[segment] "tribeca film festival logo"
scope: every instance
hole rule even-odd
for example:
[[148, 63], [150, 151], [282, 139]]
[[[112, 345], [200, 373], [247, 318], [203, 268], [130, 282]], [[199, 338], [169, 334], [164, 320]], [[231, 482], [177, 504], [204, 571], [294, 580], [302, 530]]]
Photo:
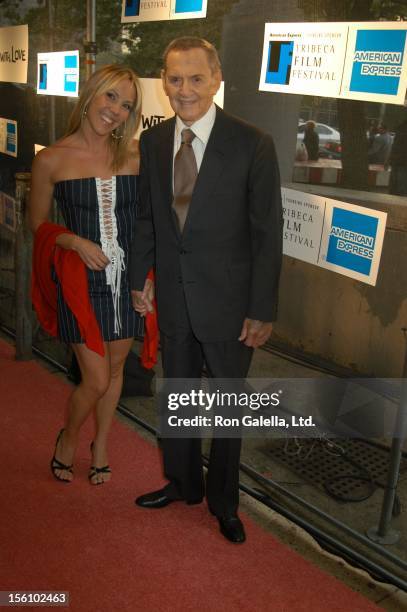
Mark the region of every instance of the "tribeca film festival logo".
[[294, 41], [275, 40], [269, 43], [268, 59], [266, 77], [265, 79], [266, 83], [273, 84], [288, 85], [290, 81], [292, 63], [294, 46]]
[[[168, 8], [168, 0], [126, 0], [125, 5], [125, 16], [127, 17], [140, 16], [140, 9], [142, 10]], [[174, 13], [178, 14], [197, 11], [201, 11], [203, 8], [203, 0], [171, 0], [171, 5], [175, 4]]]
[[356, 92], [365, 92], [378, 94], [397, 95], [405, 50], [406, 32], [402, 30], [359, 30], [357, 34], [350, 85], [349, 90]]
[[378, 223], [377, 218], [370, 216], [339, 208], [333, 207], [332, 222], [329, 239], [326, 261], [350, 270], [366, 275], [370, 274], [376, 239]]

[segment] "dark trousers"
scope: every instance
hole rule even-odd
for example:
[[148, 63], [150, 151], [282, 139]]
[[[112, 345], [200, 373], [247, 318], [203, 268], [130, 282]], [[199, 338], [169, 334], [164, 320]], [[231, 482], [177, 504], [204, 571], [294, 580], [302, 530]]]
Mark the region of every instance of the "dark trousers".
[[[163, 369], [165, 378], [200, 378], [204, 363], [208, 374], [212, 378], [246, 378], [250, 366], [253, 350], [237, 340], [229, 342], [199, 342], [193, 333], [185, 309], [175, 336], [161, 335]], [[241, 444], [241, 438], [212, 438], [206, 486], [206, 493], [209, 509], [217, 516], [231, 516], [237, 511], [239, 497], [239, 467]], [[169, 482], [165, 492], [171, 497], [179, 497], [188, 501], [197, 501], [203, 498], [205, 491], [201, 453], [201, 440], [197, 438], [163, 438], [162, 443], [164, 473]]]

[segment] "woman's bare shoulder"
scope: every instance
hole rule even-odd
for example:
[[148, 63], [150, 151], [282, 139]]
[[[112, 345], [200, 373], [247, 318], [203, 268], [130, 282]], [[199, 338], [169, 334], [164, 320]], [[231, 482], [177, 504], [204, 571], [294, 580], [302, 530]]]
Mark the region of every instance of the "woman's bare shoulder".
[[139, 146], [139, 141], [134, 139], [130, 143], [128, 151], [128, 157], [124, 168], [132, 174], [139, 174], [140, 157]]
[[55, 155], [54, 144], [39, 151], [36, 155], [33, 161], [32, 168], [32, 172], [39, 172], [37, 171], [45, 172], [50, 175], [58, 162], [58, 154]]
[[50, 176], [51, 180], [62, 171], [61, 170], [69, 166], [73, 162], [75, 163], [79, 147], [74, 138], [70, 136], [60, 139], [51, 145], [43, 149], [35, 156], [32, 168], [33, 172], [42, 172]]

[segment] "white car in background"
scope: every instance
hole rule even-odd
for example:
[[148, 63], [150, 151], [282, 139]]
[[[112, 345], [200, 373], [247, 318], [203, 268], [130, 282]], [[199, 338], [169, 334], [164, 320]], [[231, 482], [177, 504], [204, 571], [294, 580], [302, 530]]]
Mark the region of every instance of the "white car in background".
[[[341, 155], [341, 140], [339, 131], [326, 124], [315, 122], [315, 128], [319, 138], [319, 154], [321, 158], [325, 158], [340, 159]], [[306, 125], [306, 122], [299, 124], [297, 136], [297, 148], [303, 141], [304, 133]]]

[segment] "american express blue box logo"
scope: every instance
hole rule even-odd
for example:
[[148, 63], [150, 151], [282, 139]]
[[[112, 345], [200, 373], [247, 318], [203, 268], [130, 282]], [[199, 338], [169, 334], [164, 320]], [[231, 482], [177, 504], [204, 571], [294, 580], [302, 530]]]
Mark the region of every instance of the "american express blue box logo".
[[397, 95], [405, 51], [406, 31], [400, 30], [359, 30], [357, 33], [352, 72], [349, 90], [356, 92], [364, 92], [378, 94]]
[[187, 12], [202, 11], [203, 7], [203, 0], [176, 0], [175, 7], [175, 14]]
[[332, 223], [329, 234], [328, 248], [326, 261], [350, 270], [366, 275], [370, 274], [376, 241], [378, 223], [378, 219], [369, 215], [362, 214], [340, 208], [334, 207], [332, 217]]

